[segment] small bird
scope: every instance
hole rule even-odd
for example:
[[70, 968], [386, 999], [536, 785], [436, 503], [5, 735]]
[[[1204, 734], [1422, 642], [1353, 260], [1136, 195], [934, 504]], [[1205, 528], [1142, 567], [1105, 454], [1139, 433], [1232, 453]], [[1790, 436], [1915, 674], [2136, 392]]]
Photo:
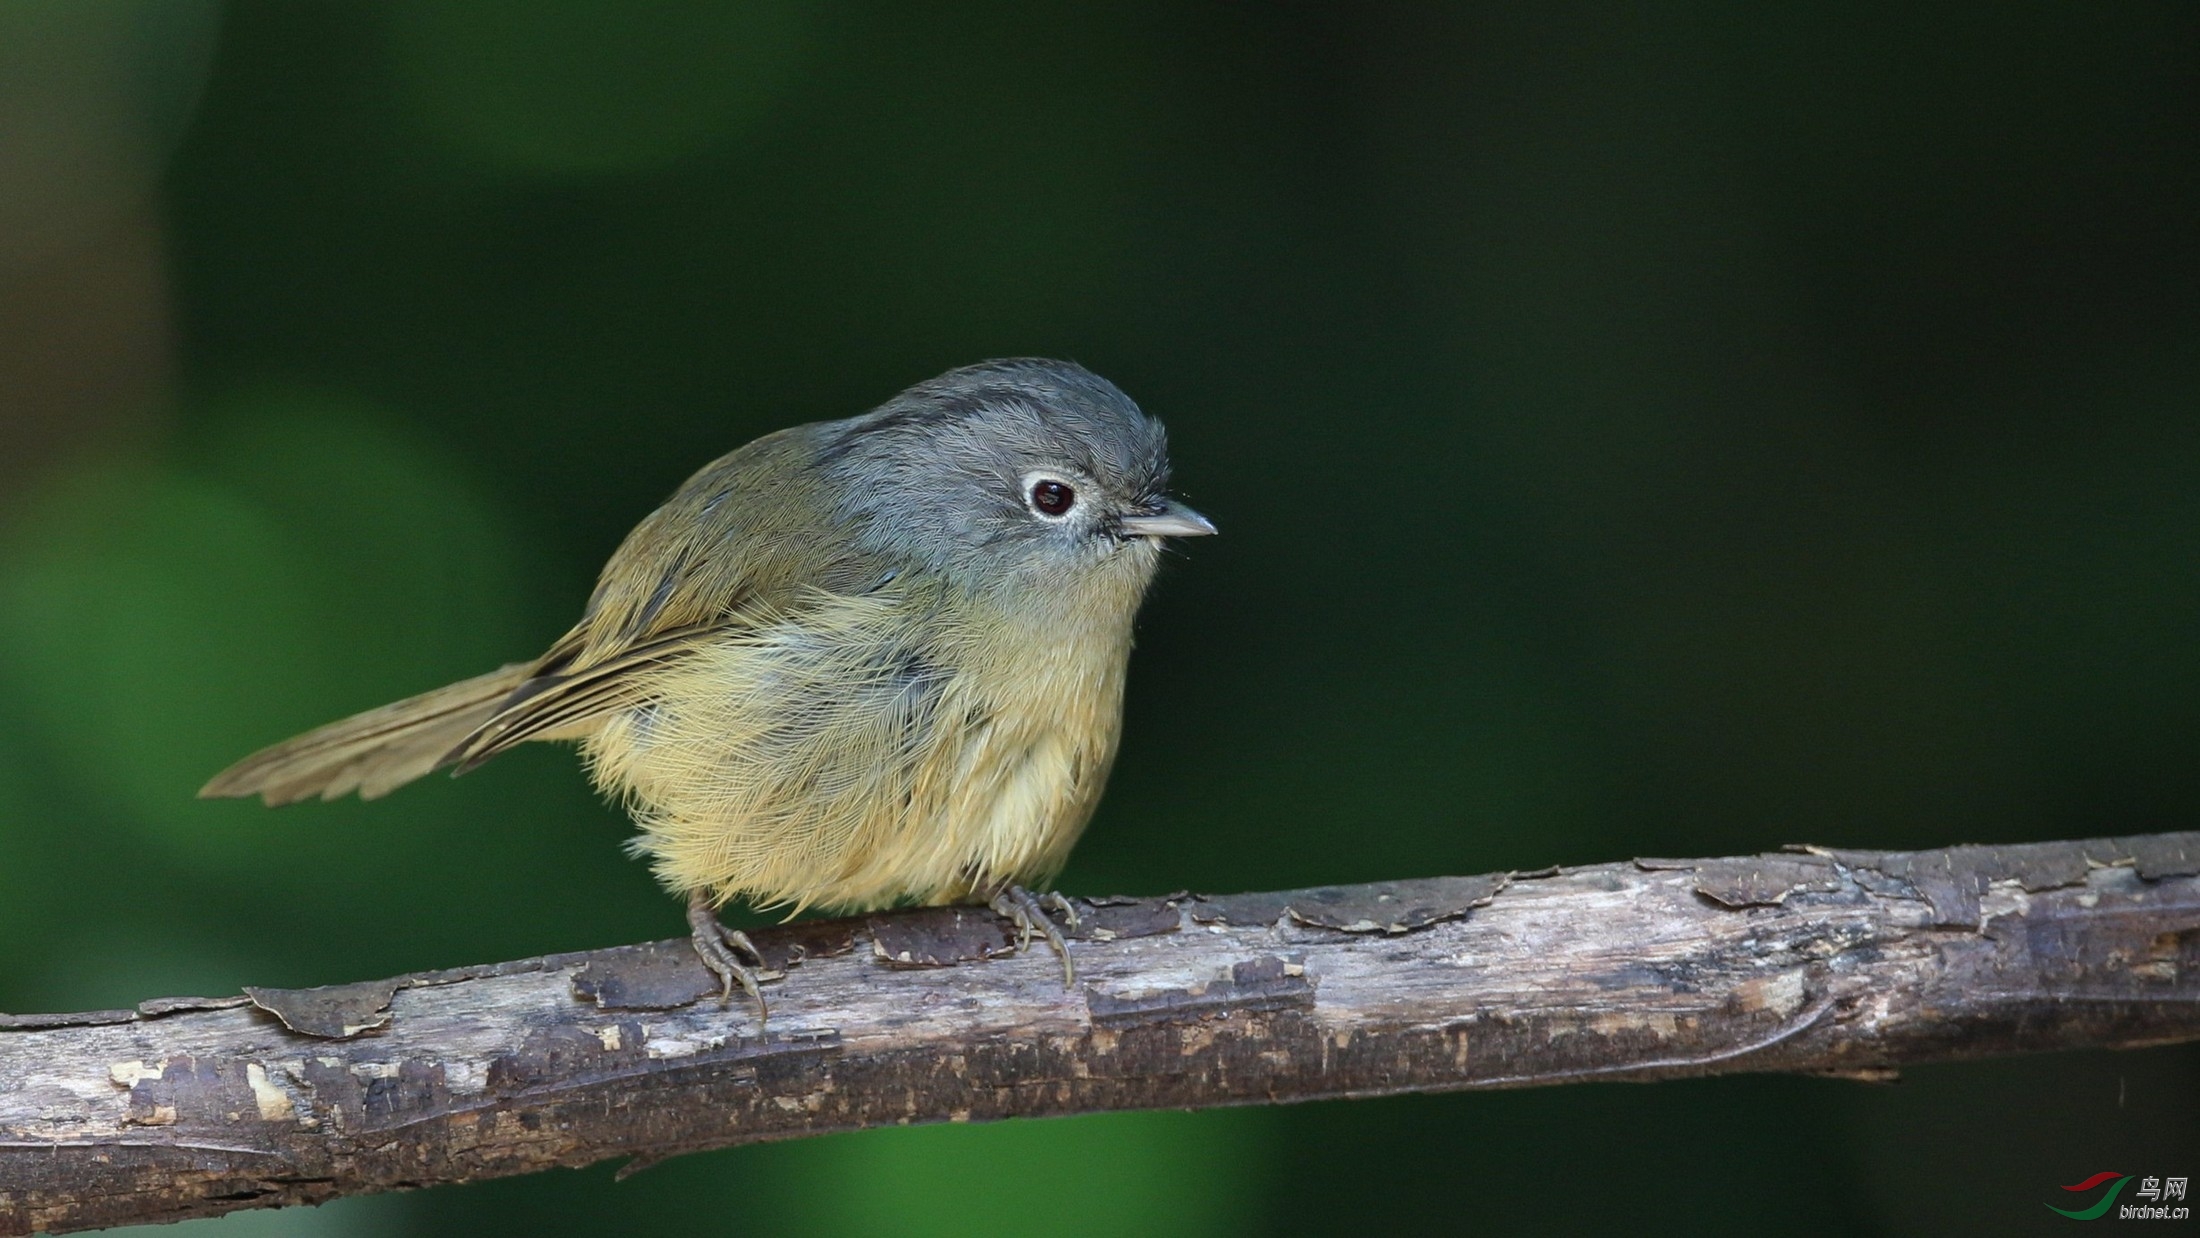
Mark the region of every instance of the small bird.
[[1032, 894], [1058, 872], [1097, 804], [1117, 750], [1133, 618], [1155, 573], [1164, 539], [1214, 534], [1208, 519], [1169, 496], [1165, 431], [1112, 384], [1074, 363], [1007, 358], [964, 367], [911, 387], [868, 414], [771, 432], [705, 466], [627, 536], [605, 566], [579, 622], [540, 656], [344, 719], [253, 754], [211, 779], [201, 797], [260, 796], [269, 806], [353, 792], [369, 800], [439, 768], [461, 773], [526, 740], [576, 741], [596, 787], [626, 804], [641, 832], [630, 845], [673, 893], [686, 896], [694, 948], [730, 997], [737, 983], [762, 1010], [763, 959], [746, 935], [722, 926], [715, 911], [735, 897], [762, 907], [859, 911], [906, 903], [984, 902], [1017, 926], [1022, 946], [1043, 935], [1072, 975], [1068, 950], [1046, 909], [1075, 916], [1061, 896]]

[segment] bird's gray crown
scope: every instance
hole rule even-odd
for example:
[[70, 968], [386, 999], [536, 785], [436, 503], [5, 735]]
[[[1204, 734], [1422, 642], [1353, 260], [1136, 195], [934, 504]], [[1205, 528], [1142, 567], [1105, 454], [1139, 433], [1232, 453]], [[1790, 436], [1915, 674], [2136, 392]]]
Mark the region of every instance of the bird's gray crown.
[[[863, 544], [942, 567], [999, 573], [1010, 559], [1083, 558], [1113, 538], [1095, 540], [1115, 517], [1162, 502], [1169, 479], [1165, 432], [1112, 383], [1071, 362], [1017, 357], [980, 362], [914, 385], [870, 413], [824, 427], [817, 462], [839, 496], [835, 507]], [[1054, 525], [1033, 517], [1026, 496], [1035, 473], [1063, 475], [1080, 493], [1079, 519]]]
[[826, 463], [886, 453], [948, 451], [963, 455], [972, 467], [1050, 459], [1078, 468], [1128, 499], [1158, 496], [1166, 489], [1168, 470], [1165, 431], [1115, 385], [1075, 363], [1039, 358], [995, 359], [952, 370], [911, 387], [869, 414], [850, 419], [826, 451]]

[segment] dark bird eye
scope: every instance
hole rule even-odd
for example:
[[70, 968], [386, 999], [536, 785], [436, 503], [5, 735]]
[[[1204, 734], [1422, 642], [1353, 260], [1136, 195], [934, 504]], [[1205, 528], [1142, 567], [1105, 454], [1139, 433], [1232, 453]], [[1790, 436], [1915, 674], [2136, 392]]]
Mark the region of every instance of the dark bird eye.
[[1076, 493], [1072, 487], [1058, 480], [1047, 479], [1034, 482], [1030, 491], [1030, 503], [1035, 510], [1049, 516], [1060, 516], [1066, 514], [1073, 506], [1076, 500]]

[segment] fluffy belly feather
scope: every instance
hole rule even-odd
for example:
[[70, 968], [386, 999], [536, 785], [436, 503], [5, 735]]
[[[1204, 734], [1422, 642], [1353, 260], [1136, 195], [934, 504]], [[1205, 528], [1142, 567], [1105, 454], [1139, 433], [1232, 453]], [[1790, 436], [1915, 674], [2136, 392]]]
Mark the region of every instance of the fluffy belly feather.
[[[1038, 884], [1058, 870], [1098, 801], [1120, 732], [1123, 657], [1116, 647], [1090, 651], [1090, 641], [974, 642], [962, 648], [916, 647], [894, 640], [893, 610], [854, 599], [829, 621], [766, 628], [691, 655], [655, 673], [650, 706], [616, 715], [583, 745], [597, 785], [626, 799], [643, 833], [633, 844], [670, 888], [774, 906], [860, 910], [904, 902], [950, 902], [1012, 883]], [[1002, 643], [1028, 652], [1020, 658], [989, 656]]]

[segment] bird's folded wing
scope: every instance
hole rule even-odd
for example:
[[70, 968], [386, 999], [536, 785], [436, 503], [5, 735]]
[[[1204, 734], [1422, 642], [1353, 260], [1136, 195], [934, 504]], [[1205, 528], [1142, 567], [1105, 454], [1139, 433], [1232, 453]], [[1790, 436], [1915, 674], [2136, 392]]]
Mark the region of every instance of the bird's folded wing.
[[[462, 774], [517, 744], [534, 739], [559, 737], [558, 732], [611, 712], [647, 703], [641, 673], [680, 657], [707, 642], [739, 630], [739, 624], [711, 624], [662, 634], [580, 669], [540, 671], [515, 687], [491, 716], [458, 742], [438, 763]], [[543, 664], [554, 665], [557, 649]]]
[[802, 427], [764, 437], [698, 471], [668, 501], [634, 528], [606, 565], [580, 622], [548, 650], [491, 716], [451, 749], [442, 762], [462, 772], [523, 741], [584, 733], [593, 718], [645, 704], [658, 676], [648, 673], [705, 645], [799, 613], [818, 597], [879, 576], [882, 570], [829, 530], [829, 516], [818, 493], [772, 480], [805, 475], [813, 429]]

